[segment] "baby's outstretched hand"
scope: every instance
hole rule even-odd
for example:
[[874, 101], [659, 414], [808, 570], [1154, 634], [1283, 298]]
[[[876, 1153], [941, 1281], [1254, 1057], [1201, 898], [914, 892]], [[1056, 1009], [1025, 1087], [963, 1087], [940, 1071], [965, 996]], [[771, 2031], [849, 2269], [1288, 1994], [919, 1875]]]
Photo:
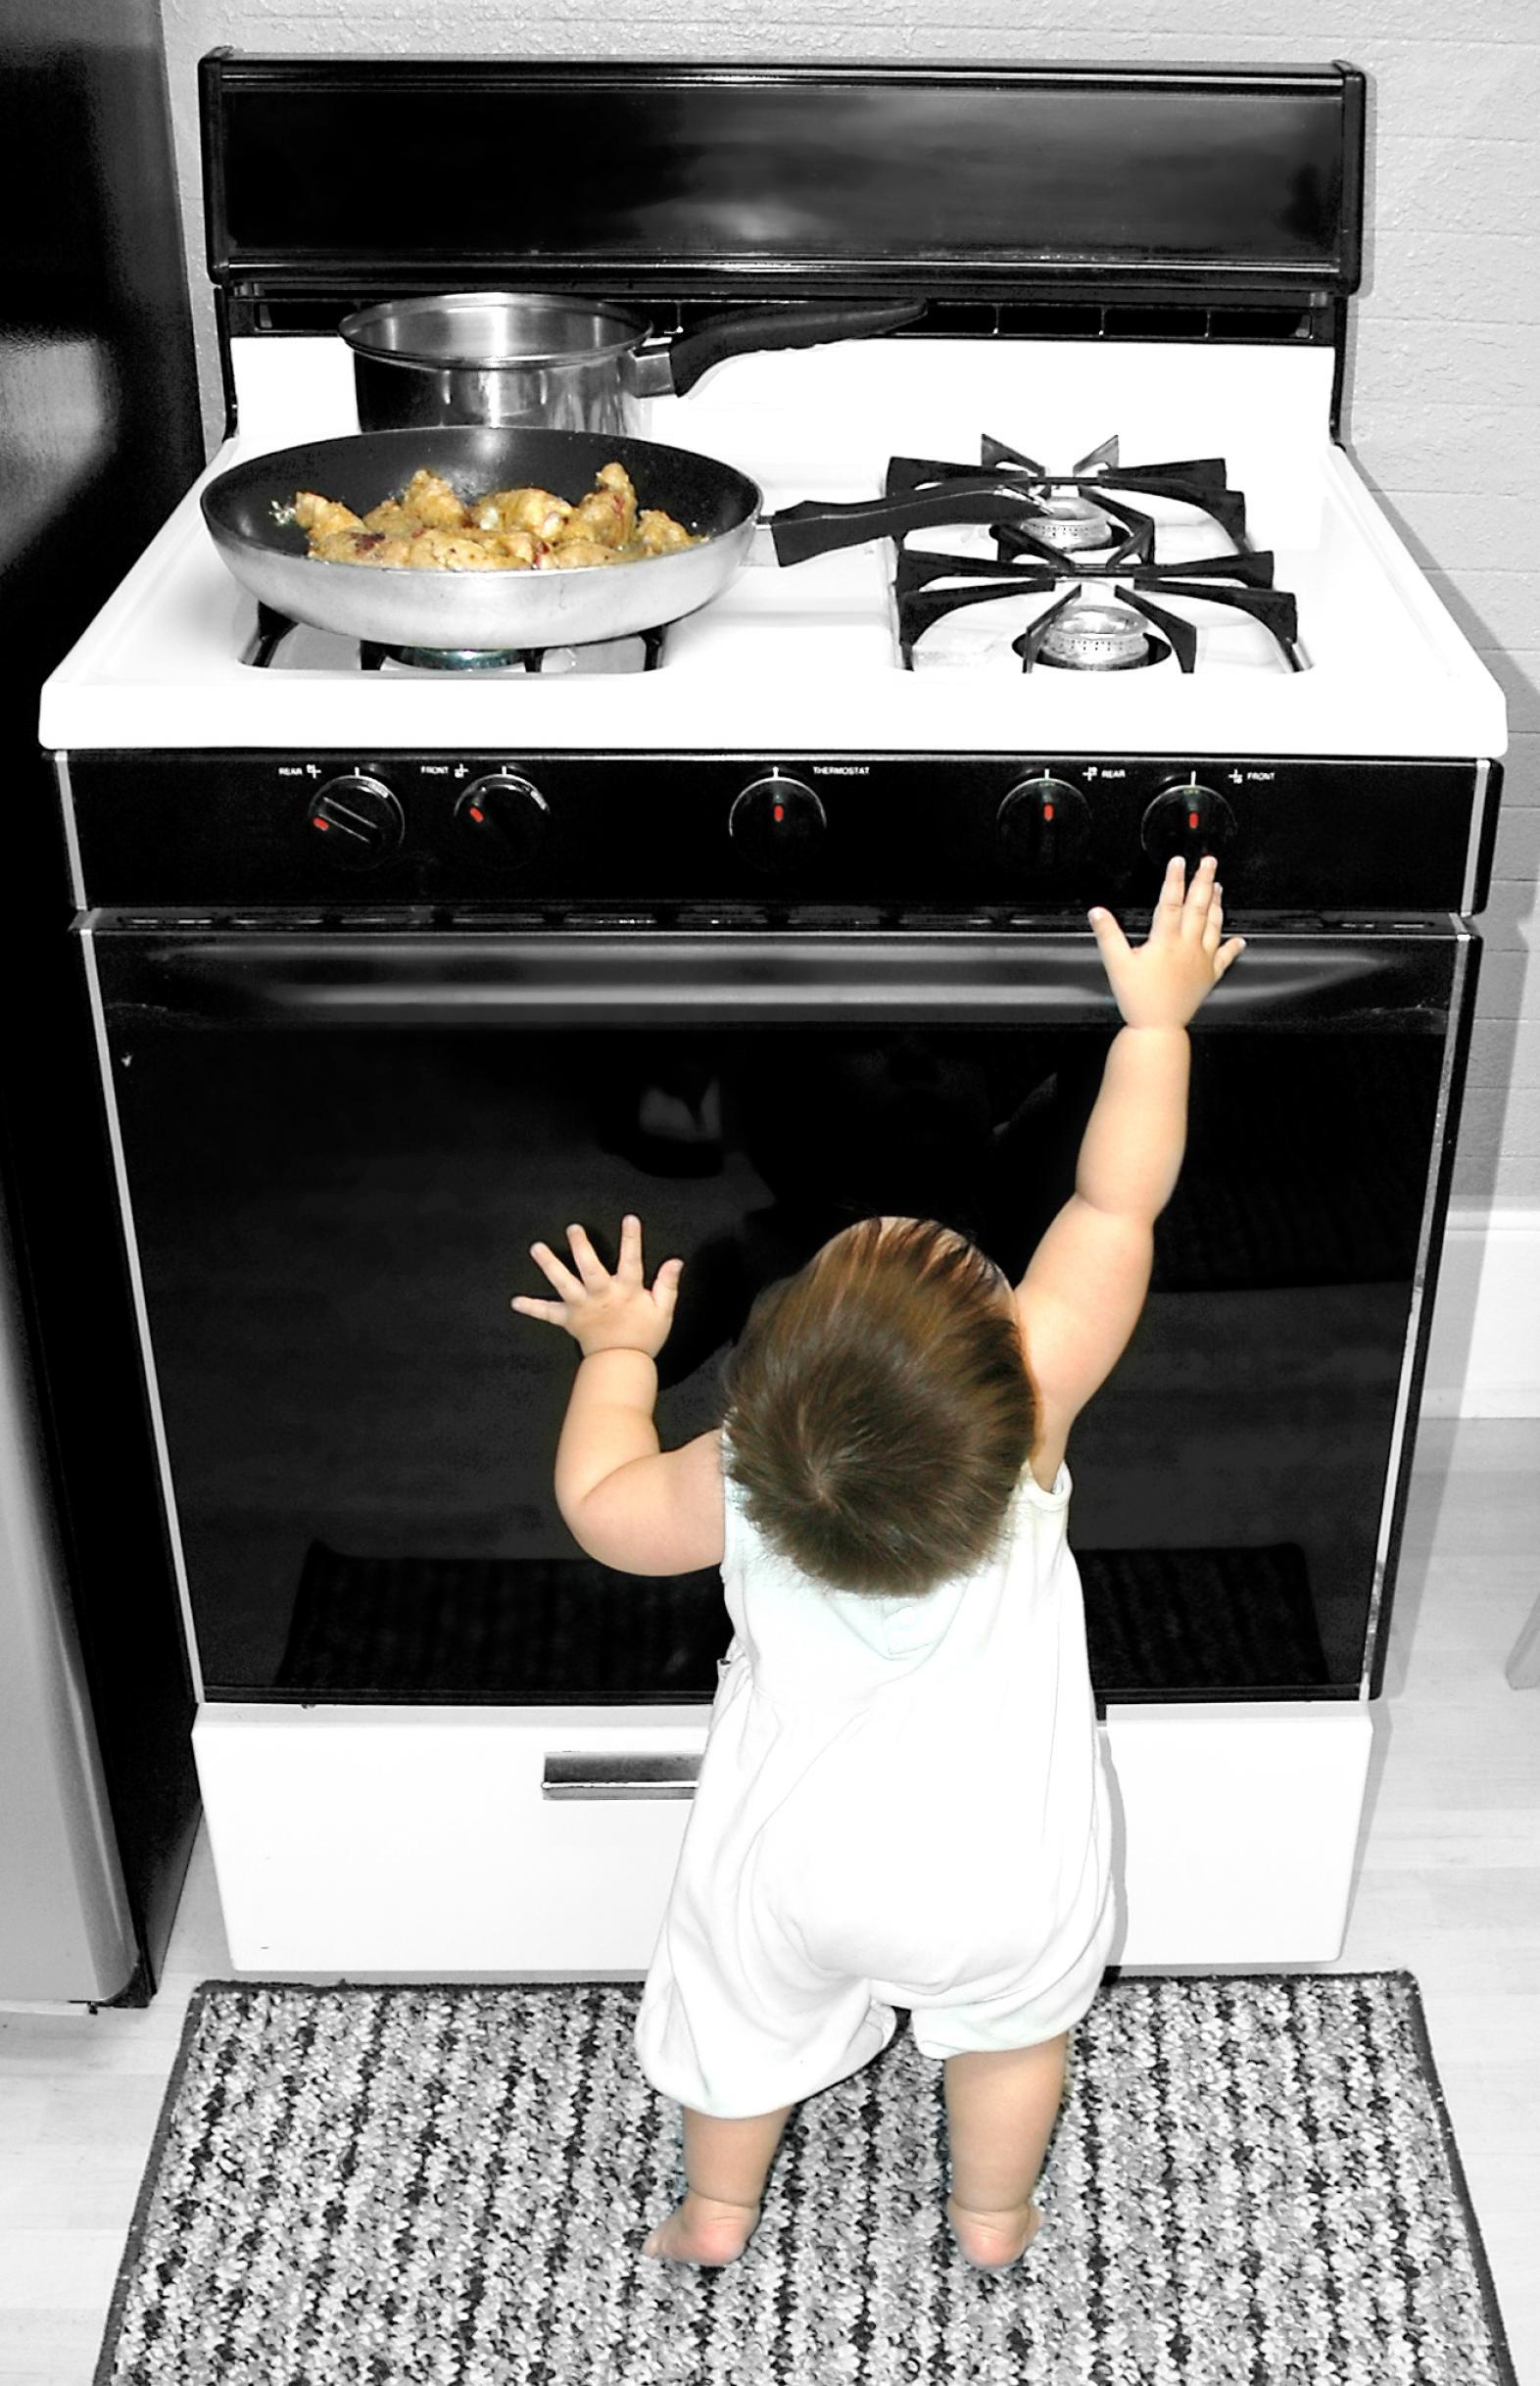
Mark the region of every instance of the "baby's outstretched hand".
[[560, 1297], [553, 1301], [514, 1295], [509, 1305], [519, 1313], [561, 1327], [576, 1339], [585, 1357], [603, 1348], [630, 1347], [654, 1357], [666, 1340], [671, 1325], [684, 1261], [676, 1257], [663, 1261], [650, 1290], [644, 1282], [641, 1221], [629, 1213], [622, 1222], [618, 1263], [613, 1276], [605, 1270], [582, 1226], [574, 1224], [567, 1231], [576, 1275], [543, 1242], [532, 1244], [530, 1254]]
[[1223, 909], [1215, 857], [1205, 854], [1184, 890], [1184, 863], [1179, 854], [1168, 866], [1146, 944], [1131, 950], [1119, 925], [1104, 908], [1088, 914], [1112, 990], [1126, 1024], [1135, 1027], [1184, 1027], [1244, 948], [1245, 939], [1233, 936], [1222, 944]]

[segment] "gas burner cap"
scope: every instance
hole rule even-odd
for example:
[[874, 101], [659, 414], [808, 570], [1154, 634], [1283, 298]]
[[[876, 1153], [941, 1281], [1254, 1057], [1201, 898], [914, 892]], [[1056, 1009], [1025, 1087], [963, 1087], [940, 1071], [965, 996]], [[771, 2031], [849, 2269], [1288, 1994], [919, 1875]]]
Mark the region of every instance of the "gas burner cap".
[[1111, 671], [1137, 668], [1161, 659], [1168, 651], [1163, 642], [1151, 637], [1144, 619], [1132, 609], [1116, 601], [1099, 599], [1073, 603], [1053, 622], [1043, 636], [1038, 657], [1042, 662], [1068, 669]]
[[1051, 491], [1038, 501], [1043, 511], [1030, 519], [1031, 534], [1040, 542], [1069, 552], [1114, 544], [1122, 528], [1108, 513], [1074, 491]]
[[519, 650], [443, 650], [407, 647], [387, 650], [383, 668], [388, 672], [393, 668], [411, 671], [464, 672], [508, 671], [521, 664], [523, 656]]

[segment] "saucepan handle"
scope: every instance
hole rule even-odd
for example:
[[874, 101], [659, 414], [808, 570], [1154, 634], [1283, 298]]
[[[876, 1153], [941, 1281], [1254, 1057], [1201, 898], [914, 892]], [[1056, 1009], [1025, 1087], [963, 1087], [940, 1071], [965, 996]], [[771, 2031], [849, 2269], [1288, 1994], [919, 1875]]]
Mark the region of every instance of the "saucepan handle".
[[990, 479], [955, 479], [939, 486], [899, 496], [837, 504], [808, 501], [764, 518], [778, 563], [789, 566], [829, 552], [880, 537], [896, 537], [913, 528], [952, 523], [987, 522], [1026, 515], [1035, 510], [1030, 492], [1021, 483]]
[[912, 321], [925, 313], [923, 300], [867, 304], [836, 303], [788, 304], [732, 310], [713, 317], [663, 348], [638, 351], [626, 378], [637, 395], [685, 394], [714, 365], [732, 356], [780, 349], [798, 349], [845, 339], [873, 336]]

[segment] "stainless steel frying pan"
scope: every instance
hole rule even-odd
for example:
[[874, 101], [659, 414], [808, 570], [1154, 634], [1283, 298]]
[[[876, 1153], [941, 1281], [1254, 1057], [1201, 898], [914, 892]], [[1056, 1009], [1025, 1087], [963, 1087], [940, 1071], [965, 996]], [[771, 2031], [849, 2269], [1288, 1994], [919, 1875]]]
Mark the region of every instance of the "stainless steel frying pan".
[[[765, 535], [765, 560], [790, 565], [830, 551], [930, 523], [997, 520], [1025, 511], [1022, 475], [980, 476], [898, 498], [831, 506], [807, 503], [761, 520], [762, 491], [743, 472], [697, 453], [611, 433], [453, 427], [384, 431], [287, 449], [249, 460], [213, 479], [201, 494], [204, 516], [224, 562], [247, 592], [290, 619], [390, 647], [450, 651], [525, 649], [615, 639], [671, 622], [712, 601], [748, 561], [757, 526]], [[643, 507], [661, 509], [702, 538], [699, 546], [644, 561], [562, 570], [461, 571], [380, 567], [313, 560], [301, 527], [282, 518], [300, 490], [313, 490], [362, 514], [404, 487], [418, 467], [437, 472], [464, 497], [520, 485], [540, 486], [575, 503], [592, 489], [598, 468], [612, 461], [626, 466]]]

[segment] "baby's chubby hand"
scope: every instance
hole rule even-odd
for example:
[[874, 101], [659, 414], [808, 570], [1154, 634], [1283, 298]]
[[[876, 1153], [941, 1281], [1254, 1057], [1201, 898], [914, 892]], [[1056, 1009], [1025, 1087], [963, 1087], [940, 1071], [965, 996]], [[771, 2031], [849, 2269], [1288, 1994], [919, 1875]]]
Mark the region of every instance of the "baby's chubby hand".
[[560, 1298], [553, 1301], [515, 1295], [509, 1305], [520, 1313], [563, 1328], [578, 1343], [584, 1356], [609, 1348], [631, 1348], [654, 1357], [664, 1344], [671, 1327], [684, 1261], [676, 1257], [663, 1261], [650, 1290], [644, 1282], [641, 1221], [629, 1213], [622, 1221], [618, 1265], [612, 1276], [603, 1268], [582, 1225], [572, 1224], [567, 1231], [576, 1276], [541, 1242], [531, 1245], [531, 1255]]
[[1205, 855], [1184, 887], [1184, 863], [1179, 854], [1169, 863], [1146, 944], [1134, 950], [1110, 913], [1098, 907], [1088, 914], [1112, 990], [1125, 1022], [1131, 1027], [1184, 1027], [1244, 948], [1245, 940], [1233, 936], [1222, 943], [1223, 908], [1214, 856]]

